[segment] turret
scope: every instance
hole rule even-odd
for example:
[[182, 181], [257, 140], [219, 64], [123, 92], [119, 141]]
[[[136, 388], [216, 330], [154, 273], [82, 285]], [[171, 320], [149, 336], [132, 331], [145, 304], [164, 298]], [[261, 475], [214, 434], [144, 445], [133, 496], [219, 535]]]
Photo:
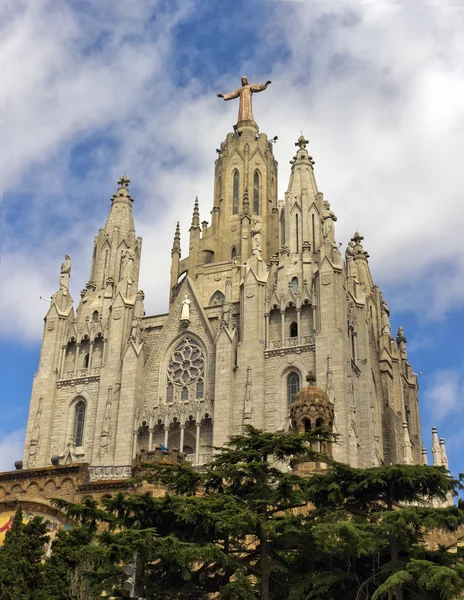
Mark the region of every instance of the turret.
[[442, 455], [438, 435], [437, 429], [434, 425], [432, 428], [432, 444], [433, 466], [442, 466]]

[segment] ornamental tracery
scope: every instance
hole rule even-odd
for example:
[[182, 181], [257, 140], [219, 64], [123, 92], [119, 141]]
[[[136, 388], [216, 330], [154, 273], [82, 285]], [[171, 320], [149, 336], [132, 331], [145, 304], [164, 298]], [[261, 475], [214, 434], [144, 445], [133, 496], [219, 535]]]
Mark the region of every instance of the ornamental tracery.
[[196, 341], [189, 337], [184, 337], [177, 346], [171, 356], [168, 366], [168, 377], [169, 381], [176, 385], [180, 385], [185, 386], [196, 381], [203, 376], [204, 372], [205, 362], [203, 351]]

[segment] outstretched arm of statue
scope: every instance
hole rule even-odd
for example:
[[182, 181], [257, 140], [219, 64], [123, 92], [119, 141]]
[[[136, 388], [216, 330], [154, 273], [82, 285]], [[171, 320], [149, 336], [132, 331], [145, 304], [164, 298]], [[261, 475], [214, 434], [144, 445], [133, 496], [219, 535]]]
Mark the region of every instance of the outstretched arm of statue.
[[225, 101], [228, 100], [236, 98], [240, 96], [240, 92], [241, 88], [238, 89], [228, 94], [219, 94], [216, 96], [221, 97], [222, 97]]
[[269, 79], [266, 83], [262, 84], [250, 84], [250, 86], [252, 90], [254, 93], [264, 91], [267, 87], [269, 85], [272, 83]]

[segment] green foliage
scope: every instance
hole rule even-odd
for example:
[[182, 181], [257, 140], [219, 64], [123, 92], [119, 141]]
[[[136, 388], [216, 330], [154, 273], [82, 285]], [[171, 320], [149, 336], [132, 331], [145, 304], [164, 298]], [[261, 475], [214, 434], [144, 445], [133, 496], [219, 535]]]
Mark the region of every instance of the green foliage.
[[[58, 532], [51, 557], [41, 566], [35, 595], [0, 596], [9, 600], [96, 600], [104, 589], [119, 599], [124, 578], [122, 566], [132, 561], [136, 550], [136, 595], [152, 600], [206, 600], [212, 597], [222, 600], [401, 600], [455, 600], [464, 589], [464, 567], [461, 554], [450, 554], [445, 547], [432, 550], [425, 545], [425, 534], [432, 530], [456, 532], [463, 523], [463, 507], [432, 508], [426, 499], [443, 499], [460, 487], [442, 468], [396, 465], [362, 470], [335, 463], [321, 473], [303, 477], [294, 468], [300, 460], [321, 461], [324, 457], [311, 449], [319, 442], [332, 440], [330, 434], [320, 429], [301, 435], [267, 433], [249, 427], [244, 435], [232, 437], [224, 448], [217, 449], [212, 461], [200, 473], [188, 465], [153, 465], [143, 476], [149, 482], [163, 483], [168, 493], [158, 498], [150, 493], [105, 497], [98, 501], [88, 500], [77, 506], [58, 499], [55, 504], [78, 525], [72, 530]], [[5, 568], [0, 561], [0, 587]]]
[[35, 517], [24, 525], [22, 511], [19, 507], [15, 514], [10, 531], [6, 532], [4, 544], [0, 551], [0, 599], [5, 600], [36, 600], [43, 581], [41, 562], [43, 555], [43, 546], [49, 539], [47, 535], [46, 523], [39, 517]]

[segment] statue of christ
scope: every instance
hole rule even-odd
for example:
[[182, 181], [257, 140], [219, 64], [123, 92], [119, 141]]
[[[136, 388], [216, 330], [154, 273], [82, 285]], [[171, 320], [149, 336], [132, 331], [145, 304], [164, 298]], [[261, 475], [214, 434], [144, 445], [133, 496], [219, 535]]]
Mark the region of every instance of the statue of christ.
[[242, 87], [228, 94], [217, 94], [217, 96], [224, 99], [225, 101], [239, 97], [240, 98], [239, 105], [238, 122], [246, 120], [254, 121], [252, 110], [252, 94], [256, 92], [260, 92], [266, 89], [271, 82], [270, 80], [263, 84], [249, 84], [247, 77], [243, 76], [241, 79]]

